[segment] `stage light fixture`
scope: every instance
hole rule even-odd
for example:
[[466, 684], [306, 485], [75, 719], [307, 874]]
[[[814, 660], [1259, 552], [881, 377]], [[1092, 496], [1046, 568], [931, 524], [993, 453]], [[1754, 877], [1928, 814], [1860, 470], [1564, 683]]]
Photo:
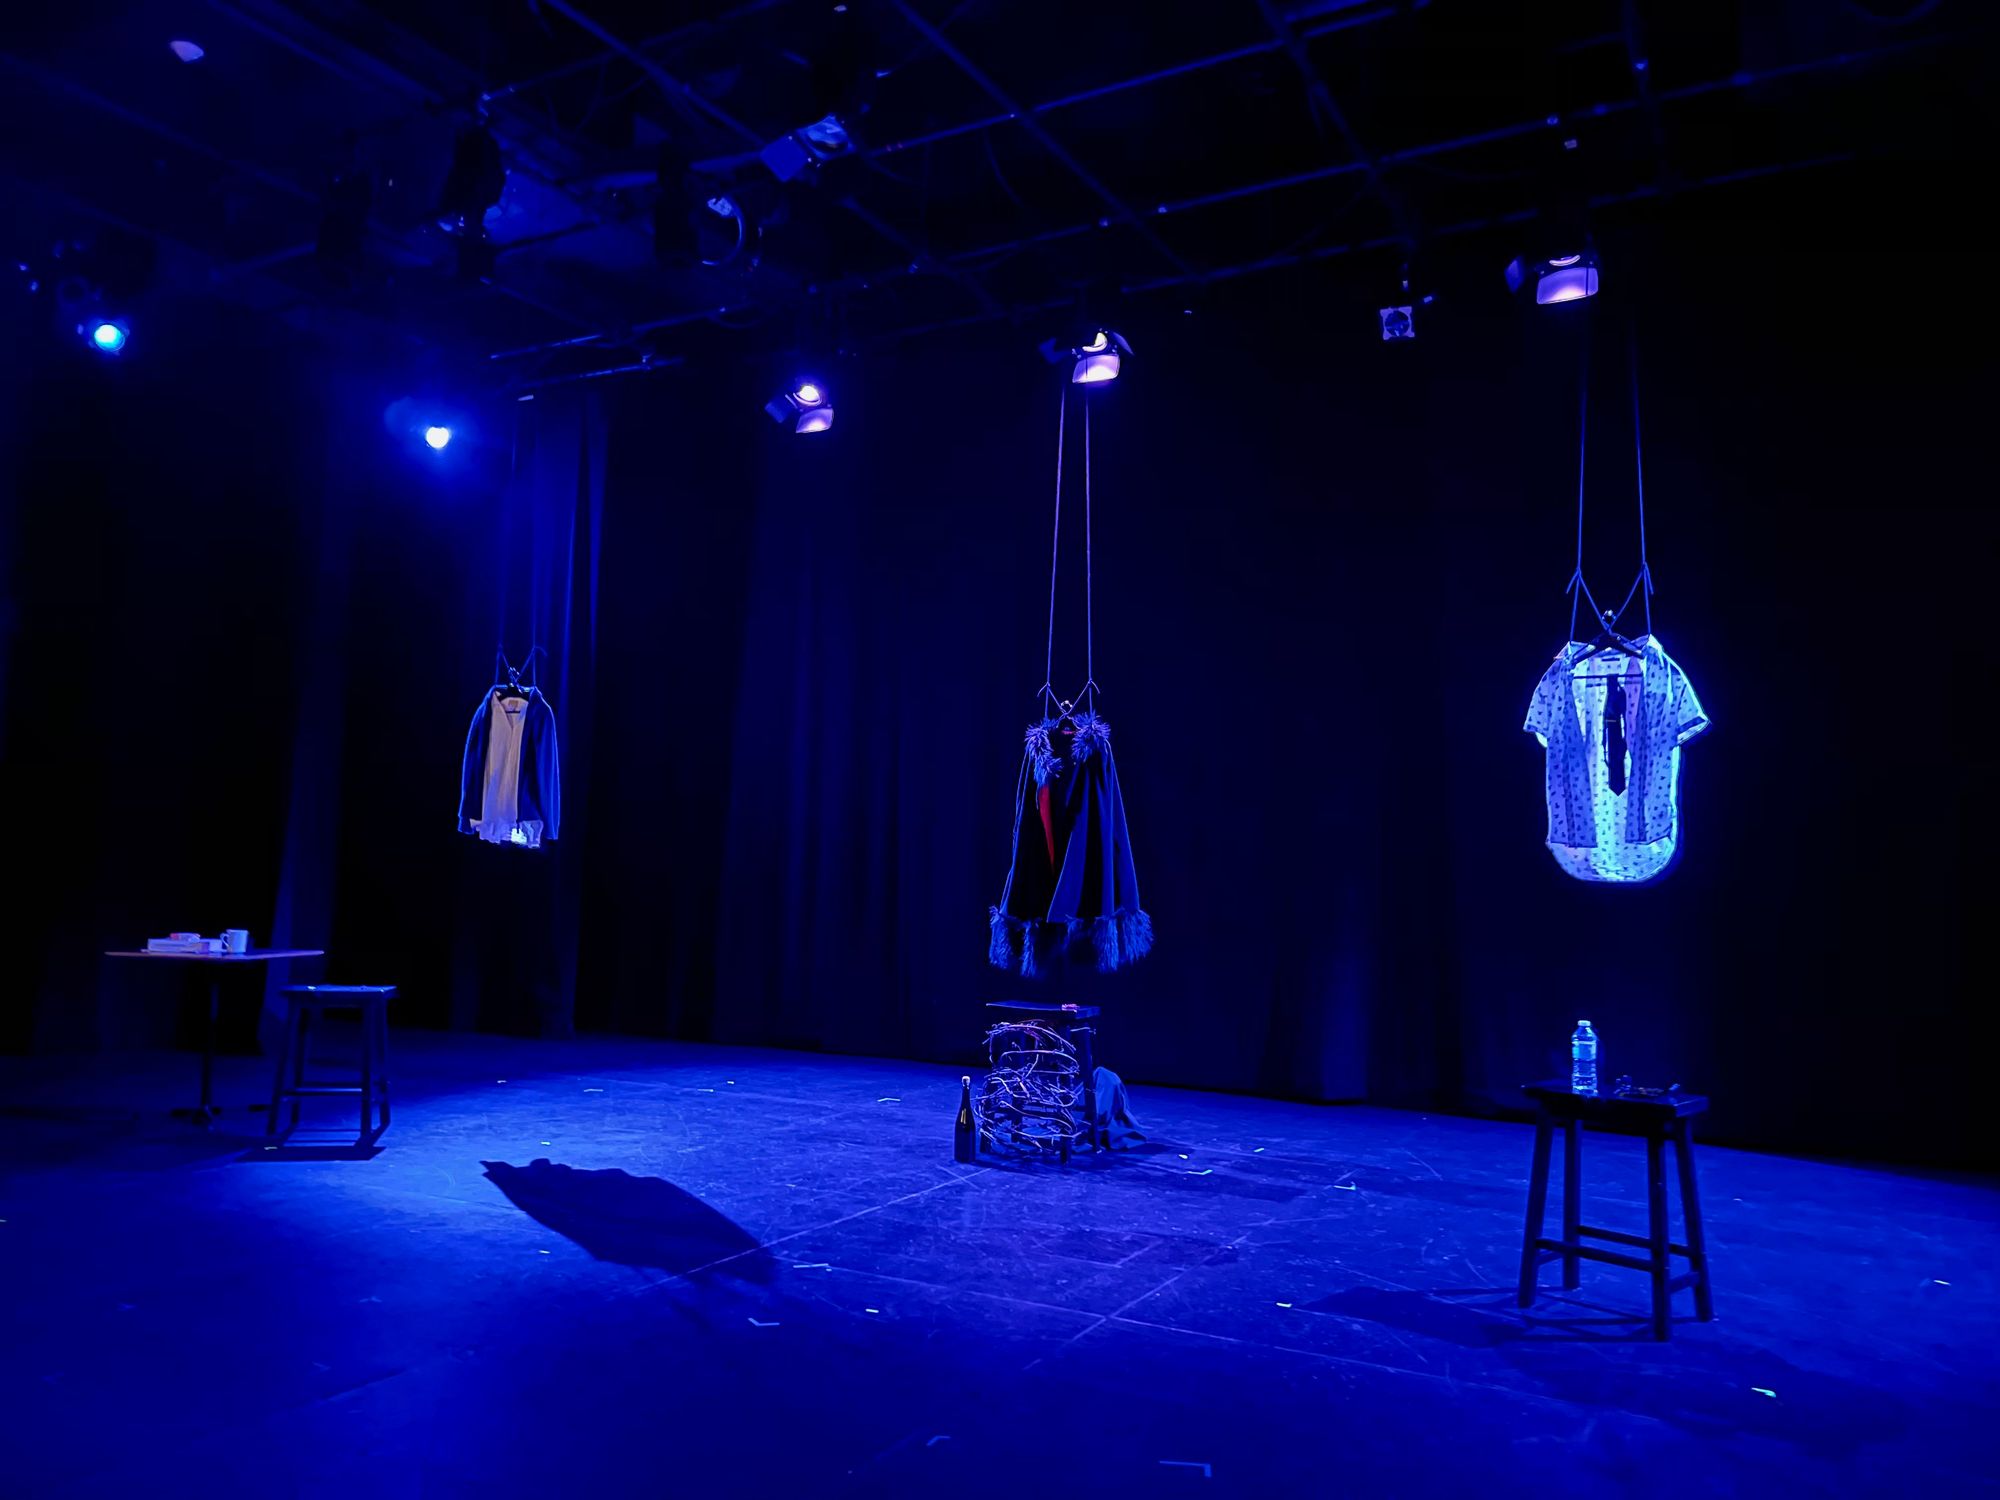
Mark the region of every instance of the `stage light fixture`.
[[1436, 300], [1434, 294], [1423, 290], [1414, 277], [1410, 267], [1406, 263], [1389, 295], [1394, 302], [1378, 309], [1381, 336], [1384, 341], [1403, 341], [1416, 339], [1417, 334], [1415, 314], [1420, 308], [1428, 307]]
[[683, 268], [697, 264], [714, 269], [744, 261], [751, 270], [757, 266], [762, 214], [746, 203], [736, 185], [721, 174], [696, 169], [682, 146], [670, 139], [660, 147], [656, 172], [658, 191], [653, 211], [654, 255], [664, 265]]
[[448, 445], [452, 437], [451, 428], [439, 425], [433, 425], [426, 428], [423, 439], [432, 450], [441, 451]]
[[1545, 305], [1580, 300], [1597, 294], [1600, 283], [1598, 259], [1594, 249], [1587, 247], [1547, 257], [1518, 257], [1507, 266], [1506, 276], [1510, 289], [1518, 293], [1526, 286], [1533, 285], [1535, 303]]
[[79, 333], [84, 336], [93, 349], [108, 355], [117, 355], [125, 348], [129, 338], [129, 327], [121, 320], [100, 318], [91, 320], [79, 326]]
[[1109, 382], [1118, 378], [1122, 370], [1122, 356], [1133, 353], [1129, 342], [1117, 332], [1098, 327], [1079, 342], [1066, 344], [1059, 340], [1049, 340], [1040, 346], [1043, 357], [1051, 363], [1072, 362], [1071, 383], [1093, 384]]
[[832, 426], [835, 414], [829, 395], [822, 386], [812, 381], [803, 381], [766, 403], [765, 410], [779, 424], [791, 424], [794, 432], [800, 434], [823, 432]]
[[173, 40], [169, 42], [170, 49], [181, 63], [190, 64], [198, 61], [206, 55], [204, 49], [196, 43], [188, 40]]
[[789, 182], [809, 167], [816, 167], [854, 152], [854, 144], [839, 116], [829, 113], [820, 119], [780, 138], [760, 151], [759, 158], [780, 182]]

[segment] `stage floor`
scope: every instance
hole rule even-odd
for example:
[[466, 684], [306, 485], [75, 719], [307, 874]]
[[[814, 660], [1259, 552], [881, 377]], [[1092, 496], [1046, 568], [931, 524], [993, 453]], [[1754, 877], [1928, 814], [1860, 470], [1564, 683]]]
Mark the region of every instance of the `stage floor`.
[[[1697, 1324], [1684, 1294], [1670, 1344], [1644, 1339], [1642, 1275], [1587, 1266], [1580, 1294], [1546, 1295], [1525, 1319], [1512, 1302], [1530, 1141], [1526, 1126], [1145, 1089], [1134, 1092], [1148, 1147], [1059, 1169], [960, 1167], [950, 1160], [959, 1071], [915, 1064], [623, 1041], [554, 1044], [397, 1033], [395, 1124], [372, 1160], [261, 1150], [251, 1115], [206, 1134], [161, 1116], [193, 1088], [189, 1054], [0, 1064], [0, 1494], [25, 1497], [780, 1496], [1066, 1496], [1953, 1495], [1994, 1492], [2000, 1280], [2000, 1184], [1702, 1149], [1719, 1321]], [[1586, 1138], [1590, 1219], [1643, 1229], [1642, 1160], [1630, 1141]], [[247, 1103], [269, 1086], [256, 1059], [223, 1059], [218, 1097]]]

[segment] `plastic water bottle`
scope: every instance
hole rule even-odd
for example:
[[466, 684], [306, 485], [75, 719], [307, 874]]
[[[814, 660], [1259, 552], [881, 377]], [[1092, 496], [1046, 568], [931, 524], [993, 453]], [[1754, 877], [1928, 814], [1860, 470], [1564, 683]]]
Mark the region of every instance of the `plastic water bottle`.
[[1588, 1019], [1579, 1021], [1572, 1035], [1572, 1068], [1570, 1085], [1573, 1093], [1595, 1095], [1598, 1091], [1597, 1057], [1598, 1053], [1598, 1038]]

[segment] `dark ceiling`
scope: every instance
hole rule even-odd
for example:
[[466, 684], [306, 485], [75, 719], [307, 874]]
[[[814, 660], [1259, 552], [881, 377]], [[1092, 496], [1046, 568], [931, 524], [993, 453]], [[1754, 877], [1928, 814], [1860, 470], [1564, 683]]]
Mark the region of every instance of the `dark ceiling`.
[[[1524, 236], [1762, 176], [1824, 170], [1921, 144], [1928, 102], [1958, 87], [1971, 11], [1943, 0], [1801, 0], [1773, 7], [1705, 0], [1582, 0], [1525, 7], [1442, 0], [1152, 0], [781, 0], [663, 5], [624, 0], [83, 0], [11, 17], [0, 62], [14, 257], [43, 282], [53, 242], [104, 278], [215, 296], [354, 336], [354, 329], [474, 352], [519, 384], [806, 340], [853, 346], [994, 318], [1047, 322], [1069, 309], [1336, 258], [1378, 277], [1446, 254], [1455, 236], [1510, 225]], [[456, 140], [483, 116], [508, 174], [487, 226], [495, 252], [490, 277], [467, 280], [439, 202]], [[756, 152], [832, 110], [845, 120], [857, 149], [782, 184]], [[712, 267], [681, 242], [711, 191], [741, 203], [755, 227], [743, 251]], [[339, 183], [366, 185], [365, 223], [348, 255], [329, 254], [329, 207]], [[205, 49], [197, 63], [176, 60], [173, 39]]]

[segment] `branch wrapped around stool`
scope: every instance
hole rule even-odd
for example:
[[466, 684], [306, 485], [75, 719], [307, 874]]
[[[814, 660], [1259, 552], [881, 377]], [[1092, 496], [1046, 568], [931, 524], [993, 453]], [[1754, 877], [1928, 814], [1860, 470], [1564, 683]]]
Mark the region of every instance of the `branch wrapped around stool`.
[[1077, 1052], [1067, 1039], [1050, 1028], [1034, 1022], [1012, 1021], [994, 1026], [984, 1038], [990, 1067], [975, 1107], [982, 1149], [998, 1153], [1034, 1156], [1050, 1152], [1063, 1153], [1085, 1137], [1079, 1111], [1084, 1089]]

